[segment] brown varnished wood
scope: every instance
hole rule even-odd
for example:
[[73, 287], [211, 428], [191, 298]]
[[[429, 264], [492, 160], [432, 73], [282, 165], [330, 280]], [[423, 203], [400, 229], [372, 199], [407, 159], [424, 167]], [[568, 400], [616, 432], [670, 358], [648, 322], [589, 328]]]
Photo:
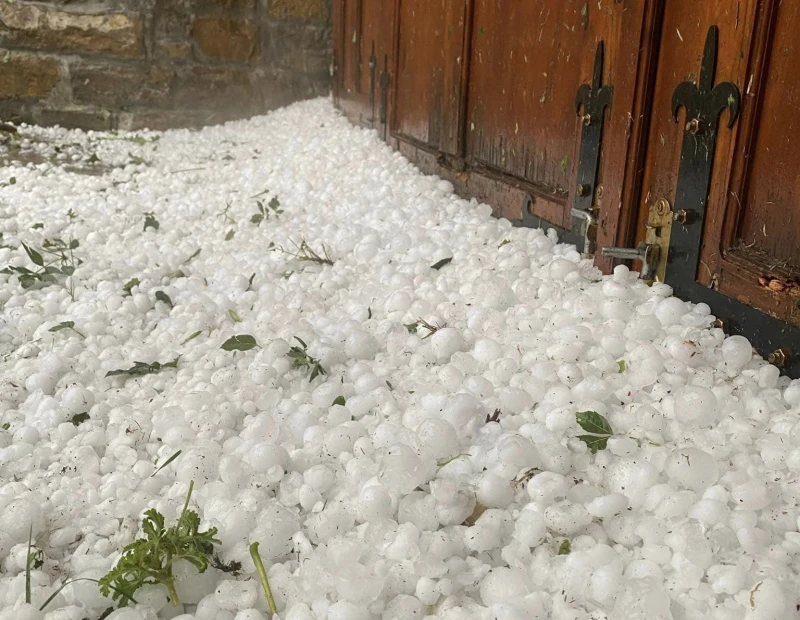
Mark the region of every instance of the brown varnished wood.
[[[339, 31], [340, 41], [334, 40], [334, 54], [338, 46], [342, 51], [342, 66], [339, 70], [341, 74], [337, 104], [354, 124], [369, 127], [373, 126], [377, 128], [380, 104], [380, 93], [379, 78], [386, 54], [393, 59], [394, 45], [394, 22], [395, 0], [336, 0], [344, 5], [342, 11], [332, 13], [341, 15], [342, 24], [338, 29], [334, 21], [334, 31]], [[377, 64], [375, 72], [375, 103], [374, 122], [370, 91], [370, 74], [369, 61], [374, 45]]]
[[397, 59], [394, 80], [394, 111], [392, 123], [393, 132], [396, 136], [426, 145], [435, 150], [453, 155], [459, 155], [461, 150], [460, 140], [462, 123], [459, 113], [464, 92], [464, 79], [463, 68], [468, 10], [468, 0], [400, 0], [397, 20]]
[[[595, 51], [598, 41], [605, 41], [605, 60], [603, 82], [614, 87], [614, 102], [606, 114], [600, 175], [604, 186], [601, 211], [612, 203], [617, 213], [622, 199], [624, 169], [631, 150], [631, 121], [634, 117], [642, 35], [647, 26], [647, 2], [603, 0], [589, 3], [576, 0], [562, 0], [545, 2], [476, 0], [473, 25], [467, 135], [469, 157], [477, 164], [532, 184], [540, 190], [536, 209], [559, 214], [554, 223], [568, 228], [571, 223], [570, 210], [574, 185], [581, 127], [575, 108], [575, 96], [580, 84], [591, 82]], [[605, 235], [616, 233], [616, 217], [604, 218]]]
[[[716, 82], [727, 81], [735, 83], [744, 92], [745, 78], [753, 40], [756, 10], [759, 0], [733, 0], [729, 2], [700, 3], [695, 0], [669, 0], [665, 5], [656, 78], [650, 109], [650, 123], [641, 194], [638, 211], [637, 240], [644, 240], [648, 210], [661, 198], [666, 198], [673, 205], [685, 122], [683, 109], [677, 123], [671, 115], [671, 103], [676, 85], [685, 80], [695, 81], [698, 77], [705, 41], [709, 27], [716, 24], [719, 28], [719, 47], [717, 61]], [[736, 149], [737, 124], [732, 131], [727, 128], [727, 112], [721, 117], [706, 217], [706, 230], [718, 230], [722, 224], [729, 180]], [[699, 271], [708, 275], [706, 258]], [[746, 97], [743, 97], [743, 110], [747, 105]]]

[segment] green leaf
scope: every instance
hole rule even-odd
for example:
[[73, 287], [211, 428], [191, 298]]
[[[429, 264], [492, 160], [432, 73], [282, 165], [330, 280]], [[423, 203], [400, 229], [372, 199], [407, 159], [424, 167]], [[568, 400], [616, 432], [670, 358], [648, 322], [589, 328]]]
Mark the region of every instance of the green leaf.
[[198, 248], [184, 263], [185, 264], [189, 263], [191, 261], [195, 258], [201, 254], [202, 248]]
[[294, 336], [294, 339], [298, 341], [300, 343], [304, 350], [307, 349], [307, 345], [302, 339], [297, 336]]
[[234, 335], [225, 342], [221, 347], [222, 350], [229, 351], [248, 351], [258, 346], [258, 345], [254, 337], [250, 335]]
[[498, 245], [498, 249], [512, 242], [508, 239], [503, 239], [499, 246]]
[[160, 224], [152, 212], [147, 212], [149, 213], [145, 213], [145, 220], [143, 230], [147, 230], [148, 227], [152, 228], [157, 231], [160, 227]]
[[617, 365], [618, 363], [618, 372], [621, 373], [625, 372], [627, 369], [627, 365], [625, 359], [620, 359], [622, 360], [618, 360]]
[[585, 17], [588, 13], [588, 3], [585, 3], [582, 8], [580, 14]]
[[177, 368], [180, 356], [170, 362], [162, 364], [158, 362], [146, 363], [138, 361], [134, 362], [134, 366], [127, 369], [118, 369], [107, 372], [106, 377], [121, 376], [125, 375], [130, 376], [143, 376], [151, 374], [155, 374], [166, 368]]
[[155, 294], [156, 301], [160, 301], [166, 304], [171, 308], [174, 308], [174, 305], [171, 299], [165, 292], [161, 291], [157, 291]]
[[263, 221], [264, 217], [261, 213], [259, 213], [252, 216], [250, 221], [254, 224], [259, 225]]
[[78, 426], [84, 422], [90, 419], [88, 412], [82, 412], [84, 413], [79, 413], [72, 416], [70, 421], [74, 426]]
[[35, 223], [32, 227], [31, 226], [32, 230], [42, 229], [44, 228], [44, 224], [40, 222], [39, 222], [37, 223]]
[[181, 345], [183, 345], [187, 343], [201, 335], [202, 331], [203, 330], [199, 330], [188, 336], [183, 342], [182, 340]]
[[74, 329], [74, 325], [75, 325], [73, 321], [66, 321], [54, 326], [48, 329], [49, 332], [57, 332], [68, 329]]
[[280, 203], [277, 197], [273, 197], [269, 202], [268, 205], [273, 211], [278, 212], [278, 208], [280, 207]]
[[441, 260], [432, 265], [431, 268], [435, 270], [439, 270], [446, 265], [452, 262], [453, 258], [449, 257]]
[[79, 241], [74, 239], [70, 241], [69, 245], [69, 249], [77, 249], [80, 245]]
[[132, 293], [132, 288], [139, 285], [140, 283], [138, 278], [132, 278], [123, 286], [124, 296], [130, 296]]
[[334, 405], [338, 405], [345, 406], [346, 402], [346, 400], [343, 396], [339, 396], [333, 401], [332, 406]]
[[415, 322], [416, 323], [406, 324], [404, 325], [408, 332], [414, 334], [416, 334], [418, 330], [419, 325]]
[[41, 254], [24, 243], [21, 244], [29, 257], [33, 263], [40, 267], [44, 267], [44, 260]]
[[571, 551], [571, 543], [569, 539], [564, 539], [561, 543], [558, 549], [558, 555], [568, 555]]
[[598, 450], [606, 449], [608, 440], [610, 436], [588, 435], [579, 435], [578, 439], [584, 442], [587, 446], [592, 454], [596, 454]]
[[[559, 165], [563, 174], [566, 174], [569, 163], [569, 157], [570, 156], [566, 155], [561, 160]], [[543, 97], [544, 99], [544, 94]]]
[[235, 231], [236, 230], [232, 229], [228, 231], [225, 236], [225, 241], [230, 241], [235, 235]]
[[11, 424], [8, 422], [5, 423], [0, 426], [1, 429], [8, 431], [10, 428]]
[[200, 519], [196, 512], [188, 509], [193, 486], [191, 481], [183, 509], [175, 525], [166, 528], [164, 516], [154, 509], [147, 510], [141, 526], [141, 532], [144, 536], [125, 546], [122, 555], [112, 570], [98, 581], [101, 594], [109, 596], [123, 607], [133, 600], [133, 594], [144, 585], [161, 585], [166, 587], [171, 603], [177, 607], [181, 602], [175, 586], [173, 563], [182, 560], [191, 563], [201, 573], [206, 570], [214, 551], [214, 546], [222, 543], [216, 537], [216, 527], [203, 532], [199, 531]]
[[233, 322], [236, 323], [242, 322], [242, 320], [238, 314], [234, 309], [230, 309], [229, 308], [228, 313]]
[[592, 411], [583, 411], [576, 413], [576, 418], [577, 422], [582, 429], [588, 433], [599, 435], [609, 436], [613, 435], [613, 431], [608, 421], [603, 416], [596, 412]]

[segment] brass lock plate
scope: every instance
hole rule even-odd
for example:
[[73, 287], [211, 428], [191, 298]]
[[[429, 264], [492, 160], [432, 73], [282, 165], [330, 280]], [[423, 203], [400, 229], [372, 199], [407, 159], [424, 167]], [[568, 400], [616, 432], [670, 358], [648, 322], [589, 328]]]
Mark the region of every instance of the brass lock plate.
[[655, 275], [655, 281], [660, 282], [665, 282], [666, 268], [670, 242], [670, 238], [673, 222], [673, 212], [668, 200], [664, 198], [660, 198], [649, 208], [645, 243], [659, 246], [658, 263]]

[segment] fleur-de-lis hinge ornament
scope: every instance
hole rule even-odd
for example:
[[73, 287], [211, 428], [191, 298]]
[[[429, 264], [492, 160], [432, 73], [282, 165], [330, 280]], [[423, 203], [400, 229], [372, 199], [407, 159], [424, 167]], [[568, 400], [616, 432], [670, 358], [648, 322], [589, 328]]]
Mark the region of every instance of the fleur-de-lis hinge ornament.
[[684, 81], [675, 88], [672, 100], [672, 114], [677, 123], [681, 107], [685, 109], [685, 124], [674, 206], [674, 212], [686, 216], [677, 220], [672, 229], [667, 271], [667, 282], [685, 279], [692, 282], [696, 279], [706, 208], [709, 192], [720, 117], [723, 111], [728, 110], [728, 127], [732, 128], [739, 115], [741, 102], [740, 90], [733, 82], [724, 82], [714, 85], [717, 58], [718, 36], [718, 26], [711, 26], [708, 30], [698, 83]]
[[602, 79], [604, 60], [604, 44], [601, 40], [597, 45], [591, 84], [583, 84], [579, 87], [575, 101], [576, 113], [580, 116], [582, 123], [580, 154], [572, 214], [578, 220], [585, 239], [584, 253], [594, 253], [594, 240], [596, 236], [597, 212], [595, 200], [600, 198], [597, 183], [605, 110], [611, 106], [613, 97], [613, 87], [609, 85], [602, 85]]

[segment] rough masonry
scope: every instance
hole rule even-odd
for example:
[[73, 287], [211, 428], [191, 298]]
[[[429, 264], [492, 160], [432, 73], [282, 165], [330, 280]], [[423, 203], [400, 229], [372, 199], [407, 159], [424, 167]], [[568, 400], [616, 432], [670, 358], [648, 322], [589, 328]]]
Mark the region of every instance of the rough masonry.
[[50, 0], [39, 2], [1, 0], [0, 5], [0, 120], [92, 129], [132, 129], [206, 125], [257, 114], [300, 99], [328, 93], [330, 78], [330, 0]]

